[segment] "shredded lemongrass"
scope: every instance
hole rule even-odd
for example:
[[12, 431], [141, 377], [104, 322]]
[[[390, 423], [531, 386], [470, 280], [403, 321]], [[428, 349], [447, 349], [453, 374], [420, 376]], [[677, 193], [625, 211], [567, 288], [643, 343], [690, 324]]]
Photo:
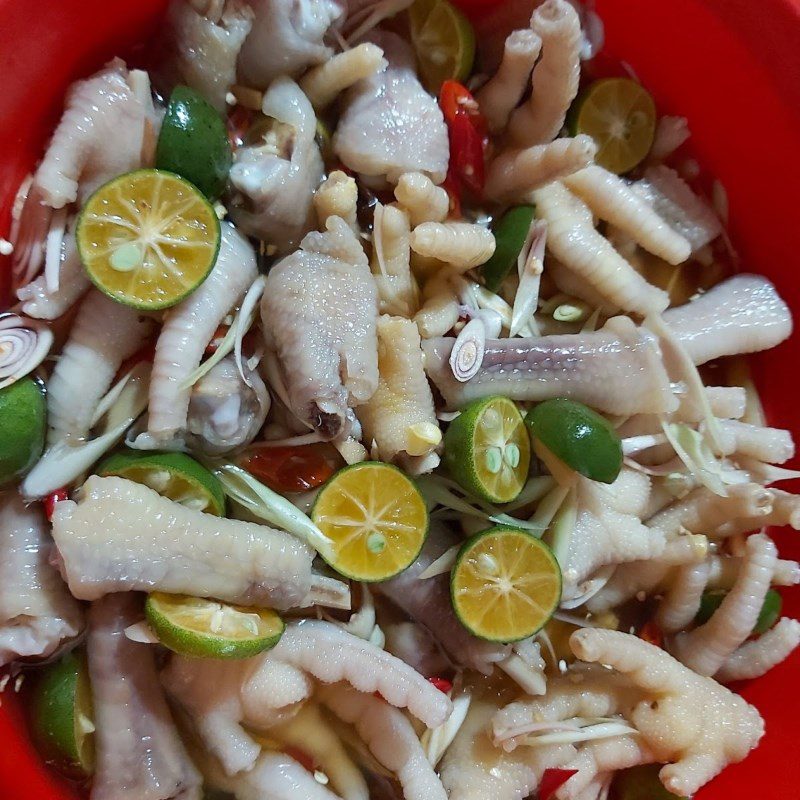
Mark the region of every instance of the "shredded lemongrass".
[[447, 720], [438, 727], [425, 730], [420, 738], [420, 742], [427, 758], [432, 767], [436, 767], [461, 728], [466, 718], [471, 702], [471, 695], [467, 690], [452, 699], [452, 710]]
[[142, 621], [126, 627], [123, 634], [130, 640], [138, 643], [149, 644], [159, 644], [160, 640], [158, 638], [149, 626], [147, 622]]
[[677, 365], [682, 372], [686, 387], [686, 396], [699, 410], [706, 424], [706, 430], [709, 442], [716, 450], [721, 451], [721, 430], [718, 421], [713, 413], [705, 386], [697, 368], [688, 354], [687, 350], [675, 334], [666, 324], [660, 315], [648, 317], [645, 321], [645, 325], [653, 331], [659, 338], [663, 350], [672, 354]]
[[542, 528], [544, 530], [548, 528], [559, 509], [569, 494], [571, 487], [567, 486], [556, 485], [543, 497], [536, 510], [529, 520], [530, 523]]
[[209, 461], [208, 465], [219, 479], [226, 495], [260, 519], [276, 525], [304, 541], [328, 559], [333, 558], [332, 541], [322, 533], [312, 521], [292, 503], [260, 482], [244, 469], [230, 462]]
[[491, 505], [475, 499], [461, 496], [462, 491], [458, 484], [442, 476], [434, 475], [425, 475], [417, 478], [417, 484], [425, 499], [430, 507], [441, 506], [467, 515], [489, 520], [496, 523], [524, 529], [535, 535], [540, 535], [545, 531], [543, 527], [529, 520], [518, 519], [503, 512]]
[[215, 366], [234, 350], [239, 330], [244, 323], [245, 330], [250, 328], [255, 320], [255, 308], [251, 308], [249, 314], [242, 323], [242, 311], [237, 312], [224, 337], [210, 357], [201, 363], [185, 380], [181, 385], [182, 389], [190, 388], [196, 383]]
[[543, 220], [534, 220], [531, 225], [517, 260], [519, 283], [514, 299], [509, 335], [513, 337], [527, 324], [537, 336], [539, 332], [534, 318], [534, 314], [538, 306], [541, 279], [547, 234], [547, 223]]
[[147, 406], [150, 368], [150, 363], [142, 363], [133, 368], [124, 379], [126, 383], [107, 413], [102, 432], [93, 439], [76, 444], [60, 441], [48, 449], [28, 474], [20, 487], [23, 496], [30, 499], [43, 497], [64, 486], [68, 486], [91, 467], [100, 457], [117, 444], [131, 424], [137, 419]]
[[45, 263], [44, 272], [46, 291], [52, 294], [59, 290], [59, 277], [62, 253], [63, 240], [66, 226], [67, 208], [62, 208], [53, 212], [50, 227], [46, 236], [45, 249]]
[[550, 525], [544, 538], [550, 546], [557, 561], [562, 568], [566, 567], [569, 557], [570, 546], [577, 520], [577, 497], [575, 487], [568, 487], [568, 493], [564, 500], [561, 504]]
[[580, 584], [578, 587], [579, 594], [567, 599], [562, 599], [560, 606], [561, 609], [572, 610], [581, 606], [603, 589], [615, 572], [616, 565], [610, 564], [601, 568], [589, 579]]
[[558, 664], [558, 659], [551, 639], [545, 627], [540, 630], [534, 637], [543, 644], [550, 659], [552, 666], [554, 667]]
[[244, 297], [231, 329], [234, 330], [234, 349], [235, 362], [244, 383], [252, 388], [250, 381], [244, 370], [242, 363], [242, 343], [245, 335], [252, 325], [255, 319], [256, 307], [262, 297], [266, 283], [266, 275], [260, 275], [250, 287]]
[[662, 421], [662, 428], [667, 439], [679, 458], [685, 465], [689, 471], [700, 483], [719, 496], [727, 496], [727, 490], [722, 478], [722, 470], [719, 462], [701, 434], [684, 423], [669, 423]]
[[300, 446], [317, 443], [324, 441], [321, 435], [317, 432], [311, 432], [306, 434], [302, 434], [290, 437], [278, 439], [269, 439], [261, 441], [249, 449], [254, 450], [268, 449], [278, 447], [289, 447]]
[[557, 723], [551, 723], [553, 732], [529, 734], [522, 739], [522, 744], [529, 746], [539, 746], [551, 744], [570, 744], [616, 737], [638, 733], [638, 731], [623, 721], [615, 718], [599, 718], [576, 718], [575, 729], [565, 730], [556, 728]]
[[625, 438], [621, 440], [623, 455], [627, 457], [631, 456], [658, 445], [669, 443], [666, 434], [645, 434]]
[[546, 688], [546, 678], [542, 668], [531, 664], [514, 652], [502, 661], [497, 662], [497, 666], [517, 683], [527, 694], [535, 696], [545, 694]]
[[595, 309], [587, 319], [582, 327], [581, 332], [594, 332], [597, 328], [600, 316], [600, 309]]
[[448, 573], [456, 563], [457, 555], [460, 549], [460, 545], [455, 545], [449, 548], [417, 576], [417, 580], [425, 580], [443, 574]]
[[512, 502], [504, 505], [504, 511], [509, 512], [514, 511], [539, 501], [555, 486], [555, 480], [550, 475], [539, 475], [529, 479], [516, 499]]

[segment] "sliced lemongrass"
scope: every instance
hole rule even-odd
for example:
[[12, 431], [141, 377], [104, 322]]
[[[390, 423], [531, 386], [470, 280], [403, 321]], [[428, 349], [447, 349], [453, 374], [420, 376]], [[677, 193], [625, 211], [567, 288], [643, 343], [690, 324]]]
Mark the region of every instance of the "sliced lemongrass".
[[230, 462], [217, 462], [211, 461], [208, 465], [221, 482], [226, 495], [244, 507], [258, 518], [276, 525], [301, 539], [326, 557], [333, 557], [332, 543], [307, 516], [288, 500], [259, 481], [245, 470]]
[[347, 464], [350, 465], [360, 463], [367, 460], [368, 454], [366, 449], [362, 443], [351, 436], [345, 439], [334, 441], [333, 445]]
[[90, 424], [91, 429], [102, 419], [116, 402], [133, 374], [133, 368], [120, 378], [109, 390], [102, 399], [98, 403]]
[[363, 37], [384, 20], [407, 8], [412, 4], [412, 0], [378, 0], [378, 2], [366, 5], [347, 18], [347, 26], [356, 25], [353, 29], [349, 31], [344, 41], [345, 49], [358, 43]]
[[20, 487], [23, 496], [30, 499], [43, 497], [64, 486], [68, 486], [93, 465], [123, 437], [128, 428], [147, 407], [150, 363], [135, 366], [126, 384], [107, 414], [103, 432], [95, 438], [75, 445], [60, 441], [48, 449], [28, 474]]
[[545, 627], [540, 630], [535, 636], [536, 639], [543, 644], [550, 659], [551, 664], [554, 668], [559, 660], [557, 656], [551, 639]]
[[419, 739], [430, 765], [435, 768], [455, 738], [465, 721], [472, 700], [470, 692], [466, 691], [453, 698], [451, 712], [447, 720], [438, 727], [425, 730]]
[[553, 311], [552, 316], [555, 321], [569, 323], [583, 322], [589, 316], [590, 310], [588, 305], [579, 301], [559, 305]]
[[12, 313], [0, 314], [0, 389], [7, 387], [34, 370], [41, 364], [49, 352], [54, 339], [52, 331], [42, 322], [22, 317]]
[[249, 377], [245, 373], [242, 363], [242, 345], [243, 339], [255, 320], [256, 308], [263, 294], [266, 283], [266, 276], [260, 275], [249, 288], [244, 297], [232, 327], [234, 331], [234, 349], [235, 362], [244, 383], [252, 388]]
[[486, 332], [484, 322], [479, 318], [474, 318], [467, 323], [458, 335], [452, 349], [449, 361], [452, 374], [459, 382], [466, 382], [479, 372], [482, 364], [485, 350]]
[[424, 580], [435, 577], [442, 574], [449, 573], [456, 562], [461, 545], [455, 545], [449, 548], [416, 577], [419, 580]]
[[517, 260], [519, 283], [514, 299], [510, 329], [510, 336], [515, 336], [525, 324], [531, 324], [535, 312], [538, 306], [540, 285], [544, 259], [547, 233], [547, 223], [543, 220], [537, 220], [532, 223], [525, 242]]
[[67, 217], [67, 208], [62, 208], [53, 212], [50, 225], [45, 242], [45, 264], [44, 273], [46, 290], [50, 293], [56, 293], [59, 288], [59, 277], [62, 254], [62, 249]]
[[779, 466], [763, 463], [754, 459], [746, 458], [738, 458], [739, 466], [749, 475], [750, 479], [765, 485], [788, 480], [794, 480], [800, 478], [800, 470], [789, 469]]

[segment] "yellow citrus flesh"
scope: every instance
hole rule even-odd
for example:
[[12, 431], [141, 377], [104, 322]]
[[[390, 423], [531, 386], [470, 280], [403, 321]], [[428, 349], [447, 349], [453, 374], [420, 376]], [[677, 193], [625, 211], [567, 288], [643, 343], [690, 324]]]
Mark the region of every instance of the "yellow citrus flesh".
[[196, 187], [173, 173], [152, 169], [143, 169], [120, 176], [103, 185], [89, 198], [80, 216], [76, 233], [79, 252], [88, 276], [100, 290], [121, 303], [146, 310], [166, 308], [181, 300], [204, 281], [216, 260], [220, 238], [219, 221], [212, 207]]
[[168, 594], [157, 592], [148, 596], [145, 609], [148, 622], [162, 643], [172, 650], [191, 657], [242, 658], [249, 657], [272, 647], [279, 641], [284, 629], [284, 622], [272, 609], [252, 608], [224, 603], [213, 599]]
[[463, 545], [451, 575], [451, 595], [454, 609], [461, 622], [475, 635], [483, 639], [502, 642], [516, 641], [531, 636], [545, 625], [557, 607], [561, 597], [561, 572], [554, 556], [545, 544], [525, 531], [511, 528], [497, 527], [475, 535]]
[[312, 512], [312, 520], [333, 543], [332, 552], [325, 558], [336, 571], [355, 580], [370, 582], [388, 579], [410, 566], [420, 552], [427, 534], [428, 514], [424, 500], [412, 480], [395, 467], [379, 462], [366, 462], [339, 470], [319, 493]]
[[444, 80], [452, 79], [462, 82], [470, 75], [475, 55], [475, 35], [471, 25], [461, 12], [446, 0], [416, 0], [409, 10], [412, 41], [415, 48], [424, 85], [432, 92], [437, 93]]
[[575, 121], [575, 132], [591, 135], [598, 147], [596, 162], [613, 173], [621, 174], [630, 171], [646, 157], [652, 145], [655, 133], [656, 111], [653, 99], [641, 85], [632, 80], [621, 78], [612, 78], [598, 81], [591, 85], [580, 100]]

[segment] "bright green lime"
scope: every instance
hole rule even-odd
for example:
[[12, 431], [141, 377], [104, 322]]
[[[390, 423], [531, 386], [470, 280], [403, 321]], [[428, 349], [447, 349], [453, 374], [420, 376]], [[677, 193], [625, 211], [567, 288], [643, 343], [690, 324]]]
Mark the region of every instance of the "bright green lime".
[[222, 194], [232, 162], [232, 154], [225, 124], [219, 113], [198, 93], [186, 86], [178, 86], [172, 91], [157, 143], [156, 164], [157, 168], [175, 172], [194, 184], [208, 197], [213, 200]]
[[525, 421], [534, 439], [539, 441], [572, 469], [590, 479], [604, 483], [614, 483], [621, 469], [623, 458], [620, 437], [607, 420], [585, 405], [569, 399], [560, 398], [543, 401], [528, 412]]
[[46, 416], [46, 400], [40, 384], [30, 377], [24, 377], [0, 391], [0, 487], [10, 483], [30, 469], [40, 456], [44, 448]]
[[547, 545], [526, 531], [506, 526], [497, 526], [471, 536], [461, 548], [451, 574], [451, 598], [454, 610], [460, 621], [473, 635], [489, 641], [508, 642], [524, 639], [539, 631], [549, 620], [557, 608], [562, 595], [562, 574], [555, 557]]
[[186, 454], [173, 452], [162, 453], [127, 450], [111, 456], [102, 462], [95, 471], [102, 476], [114, 475], [143, 484], [166, 497], [194, 509], [219, 516], [225, 516], [225, 495], [219, 479], [207, 469]]
[[34, 688], [31, 703], [31, 721], [34, 740], [45, 759], [61, 772], [75, 778], [91, 775], [94, 768], [93, 717], [89, 679], [85, 658], [81, 652], [71, 652], [60, 660], [45, 667], [38, 674]]
[[[764, 633], [773, 627], [780, 617], [782, 608], [782, 599], [780, 594], [773, 589], [769, 589], [766, 595], [752, 632], [759, 635]], [[703, 593], [700, 608], [695, 618], [696, 624], [703, 624], [708, 621], [721, 604], [727, 594], [726, 590], [713, 590]]]
[[469, 405], [450, 424], [444, 436], [444, 461], [454, 479], [471, 495], [495, 503], [512, 502], [519, 494], [527, 480], [530, 462], [530, 441], [522, 416], [515, 403], [504, 397], [494, 396], [475, 401]]
[[679, 797], [666, 790], [657, 776], [663, 765], [657, 764], [648, 764], [630, 768], [617, 772], [612, 785], [611, 796], [614, 800], [688, 800]]
[[486, 286], [491, 291], [496, 292], [505, 278], [511, 271], [515, 264], [524, 244], [534, 217], [535, 208], [529, 204], [513, 207], [506, 211], [493, 227], [496, 245], [494, 253], [491, 258], [480, 267], [481, 272]]
[[281, 638], [285, 627], [283, 620], [271, 609], [245, 607], [221, 602], [216, 600], [156, 592], [148, 596], [145, 607], [146, 619], [161, 643], [175, 652], [188, 657], [230, 659], [249, 658], [275, 646]]

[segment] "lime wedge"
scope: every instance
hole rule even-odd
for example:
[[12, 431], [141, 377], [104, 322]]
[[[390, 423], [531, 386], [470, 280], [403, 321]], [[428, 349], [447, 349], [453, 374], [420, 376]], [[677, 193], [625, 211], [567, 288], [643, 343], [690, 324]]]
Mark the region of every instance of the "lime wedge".
[[31, 722], [34, 741], [47, 762], [66, 775], [76, 778], [85, 777], [92, 774], [94, 766], [93, 716], [89, 678], [85, 658], [82, 653], [72, 652], [41, 670], [36, 681], [31, 702]]
[[158, 310], [174, 305], [198, 287], [208, 275], [216, 260], [220, 241], [220, 224], [212, 206], [194, 185], [173, 173], [151, 169], [144, 169], [122, 175], [103, 185], [90, 197], [80, 214], [76, 231], [76, 239], [81, 259], [88, 275], [97, 288], [120, 303], [144, 310]]
[[471, 73], [475, 55], [475, 35], [471, 25], [464, 15], [447, 0], [415, 0], [409, 11], [409, 17], [412, 43], [415, 49], [423, 83], [430, 92], [437, 96], [443, 82], [449, 78], [463, 83]]
[[385, 580], [403, 571], [413, 563], [423, 546], [428, 530], [428, 514], [424, 499], [413, 481], [396, 467], [380, 462], [365, 462], [340, 469], [322, 488], [312, 510], [312, 520], [333, 543], [332, 554], [325, 559], [337, 572], [354, 580], [372, 582]]
[[513, 269], [527, 238], [535, 212], [535, 207], [528, 205], [513, 207], [506, 211], [493, 228], [496, 243], [495, 250], [491, 258], [481, 266], [480, 270], [487, 288], [491, 291], [496, 292], [505, 278]]
[[518, 641], [534, 634], [548, 622], [560, 602], [562, 581], [560, 568], [551, 550], [541, 541], [524, 530], [499, 526], [479, 533], [467, 540], [460, 550], [451, 574], [451, 596], [454, 610], [460, 621], [473, 635], [486, 640], [502, 642]]
[[596, 163], [617, 174], [626, 173], [639, 164], [649, 153], [654, 139], [656, 120], [656, 108], [652, 97], [638, 82], [623, 78], [610, 78], [595, 81], [577, 98], [568, 118], [568, 127], [573, 136], [580, 133], [591, 135], [597, 145]]
[[232, 605], [215, 600], [156, 592], [148, 596], [145, 606], [146, 619], [161, 643], [175, 652], [188, 657], [230, 659], [249, 658], [275, 646], [281, 638], [285, 626], [283, 621], [272, 609], [254, 608]]
[[495, 396], [476, 401], [467, 406], [457, 418], [451, 422], [444, 436], [444, 460], [452, 476], [467, 493], [494, 503], [509, 503], [518, 496], [527, 479], [530, 463], [530, 441], [521, 413], [512, 401], [503, 397]]
[[110, 456], [98, 466], [96, 473], [101, 476], [118, 476], [147, 486], [163, 496], [190, 508], [219, 516], [225, 516], [225, 495], [218, 478], [195, 460], [183, 453], [142, 452], [129, 450]]
[[159, 169], [171, 171], [187, 179], [212, 200], [220, 196], [224, 189], [232, 161], [232, 154], [225, 123], [219, 113], [199, 94], [187, 86], [178, 86], [172, 91], [158, 138], [156, 154], [156, 165]]
[[572, 469], [592, 480], [609, 484], [615, 481], [622, 467], [623, 457], [620, 437], [608, 421], [590, 408], [576, 401], [560, 398], [542, 402], [529, 411], [525, 420], [533, 438], [539, 441]]
[[[779, 593], [773, 589], [768, 589], [752, 633], [756, 635], [761, 635], [773, 627], [780, 617], [782, 608], [782, 599]], [[726, 590], [713, 590], [705, 592], [702, 596], [700, 607], [695, 618], [696, 624], [700, 625], [708, 621], [721, 604], [727, 594]]]
[[46, 405], [45, 396], [40, 383], [30, 377], [25, 377], [0, 390], [0, 487], [12, 482], [30, 469], [42, 454], [45, 439]]

